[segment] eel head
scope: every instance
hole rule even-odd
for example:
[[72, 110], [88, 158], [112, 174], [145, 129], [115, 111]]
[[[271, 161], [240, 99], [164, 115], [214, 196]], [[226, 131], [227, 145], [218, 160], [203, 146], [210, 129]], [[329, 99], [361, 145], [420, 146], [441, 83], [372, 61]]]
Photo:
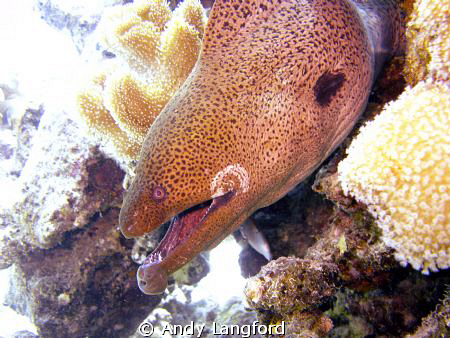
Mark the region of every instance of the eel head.
[[355, 8], [346, 1], [292, 0], [225, 1], [217, 0], [211, 12], [199, 60], [188, 78], [153, 123], [144, 142], [133, 182], [125, 197], [119, 220], [121, 230], [126, 237], [141, 236], [170, 221], [170, 227], [160, 244], [146, 259], [137, 274], [139, 286], [145, 294], [162, 293], [166, 287], [168, 276], [184, 265], [200, 252], [212, 248], [243, 223], [255, 210], [274, 203], [314, 170], [340, 143], [352, 128], [366, 104], [374, 76], [374, 57], [371, 51], [366, 30]]

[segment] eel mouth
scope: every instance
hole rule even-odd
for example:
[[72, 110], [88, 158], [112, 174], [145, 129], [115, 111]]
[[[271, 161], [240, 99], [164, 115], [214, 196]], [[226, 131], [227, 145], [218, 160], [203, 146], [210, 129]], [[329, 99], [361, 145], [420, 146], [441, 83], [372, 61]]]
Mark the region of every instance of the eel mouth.
[[189, 238], [192, 233], [214, 212], [230, 201], [234, 195], [234, 191], [229, 191], [223, 195], [214, 198], [186, 209], [171, 219], [169, 228], [164, 237], [157, 247], [145, 260], [144, 264], [156, 264], [160, 262], [172, 251], [179, 245]]

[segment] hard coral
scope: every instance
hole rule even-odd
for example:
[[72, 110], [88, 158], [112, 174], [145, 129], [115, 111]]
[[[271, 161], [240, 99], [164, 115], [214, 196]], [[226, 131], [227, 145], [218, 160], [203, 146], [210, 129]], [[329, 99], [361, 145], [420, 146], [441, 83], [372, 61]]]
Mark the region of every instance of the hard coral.
[[450, 5], [448, 1], [430, 0], [417, 0], [414, 5], [414, 9], [411, 15], [406, 34], [408, 39], [408, 44], [407, 59], [405, 71], [407, 80], [410, 85], [414, 85], [423, 80], [430, 77], [434, 80], [445, 81], [449, 81], [450, 37], [450, 29], [449, 25]]
[[92, 76], [88, 85], [80, 91], [77, 97], [80, 114], [95, 133], [111, 141], [119, 156], [128, 160], [136, 159], [143, 141], [148, 130], [156, 117], [189, 74], [196, 62], [201, 48], [201, 41], [206, 23], [205, 11], [198, 0], [185, 0], [172, 14], [166, 0], [155, 0], [151, 1], [140, 1], [111, 9], [104, 14], [98, 28], [103, 44], [126, 62], [115, 62], [102, 68]]
[[411, 264], [414, 268], [425, 273], [448, 268], [450, 264], [450, 230], [448, 224], [450, 205], [450, 200], [448, 192], [450, 171], [449, 166], [450, 141], [448, 131], [449, 104], [450, 96], [447, 86], [437, 84], [422, 83], [412, 89], [408, 89], [396, 102], [387, 106], [384, 111], [362, 129], [347, 151], [349, 156], [340, 163], [338, 169], [340, 181], [345, 194], [351, 194], [358, 201], [368, 205], [369, 210], [377, 219], [377, 223], [383, 230], [382, 238], [387, 245], [396, 249], [395, 257], [403, 265]]

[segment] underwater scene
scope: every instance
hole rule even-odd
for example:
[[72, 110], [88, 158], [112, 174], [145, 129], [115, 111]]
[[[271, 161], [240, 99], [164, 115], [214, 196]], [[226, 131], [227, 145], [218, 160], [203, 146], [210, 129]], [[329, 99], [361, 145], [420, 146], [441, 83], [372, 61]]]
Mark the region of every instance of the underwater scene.
[[0, 338], [58, 337], [450, 337], [450, 26], [450, 0], [15, 0], [0, 3]]

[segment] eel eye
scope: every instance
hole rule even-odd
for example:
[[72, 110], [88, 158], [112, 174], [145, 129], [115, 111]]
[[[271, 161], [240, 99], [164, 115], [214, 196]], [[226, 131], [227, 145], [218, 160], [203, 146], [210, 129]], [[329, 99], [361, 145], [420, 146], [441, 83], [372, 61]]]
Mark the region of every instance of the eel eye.
[[166, 197], [166, 191], [163, 187], [159, 186], [155, 186], [153, 189], [152, 194], [152, 199], [156, 202], [162, 202]]

